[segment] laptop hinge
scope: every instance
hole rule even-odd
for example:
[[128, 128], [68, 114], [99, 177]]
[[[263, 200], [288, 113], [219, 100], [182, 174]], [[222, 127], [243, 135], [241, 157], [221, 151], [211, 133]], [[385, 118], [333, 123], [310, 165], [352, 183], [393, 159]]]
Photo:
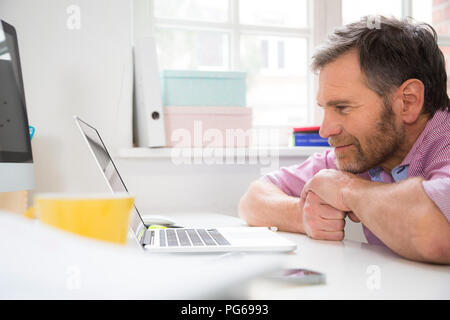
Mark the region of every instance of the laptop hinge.
[[142, 246], [152, 244], [154, 243], [155, 234], [155, 230], [150, 230], [146, 229], [143, 236], [142, 236], [140, 241]]

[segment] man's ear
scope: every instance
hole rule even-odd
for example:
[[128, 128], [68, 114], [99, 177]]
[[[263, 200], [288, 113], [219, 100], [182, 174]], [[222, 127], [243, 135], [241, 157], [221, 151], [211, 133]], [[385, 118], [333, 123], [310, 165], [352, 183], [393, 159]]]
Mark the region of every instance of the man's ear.
[[398, 89], [396, 94], [398, 103], [398, 108], [397, 110], [405, 123], [410, 124], [414, 123], [418, 118], [421, 113], [423, 107], [424, 101], [424, 86], [423, 82], [417, 79], [407, 79]]

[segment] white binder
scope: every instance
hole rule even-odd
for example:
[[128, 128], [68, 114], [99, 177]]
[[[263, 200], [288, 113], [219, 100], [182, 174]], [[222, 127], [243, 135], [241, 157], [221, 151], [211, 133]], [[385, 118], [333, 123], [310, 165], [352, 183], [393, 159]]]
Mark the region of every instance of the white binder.
[[166, 146], [165, 130], [164, 125], [164, 115], [162, 105], [161, 88], [157, 58], [155, 39], [149, 36], [136, 39], [134, 50], [135, 92], [135, 108], [133, 116], [134, 124], [134, 134], [137, 147], [161, 147]]

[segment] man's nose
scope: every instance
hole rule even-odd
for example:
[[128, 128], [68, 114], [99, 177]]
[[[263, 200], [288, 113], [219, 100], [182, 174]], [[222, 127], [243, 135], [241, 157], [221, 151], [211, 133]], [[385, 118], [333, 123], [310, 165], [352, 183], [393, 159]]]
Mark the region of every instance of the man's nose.
[[320, 128], [319, 135], [323, 138], [328, 138], [331, 136], [339, 135], [342, 131], [342, 126], [337, 120], [331, 113], [330, 111], [326, 110], [325, 110], [322, 123]]

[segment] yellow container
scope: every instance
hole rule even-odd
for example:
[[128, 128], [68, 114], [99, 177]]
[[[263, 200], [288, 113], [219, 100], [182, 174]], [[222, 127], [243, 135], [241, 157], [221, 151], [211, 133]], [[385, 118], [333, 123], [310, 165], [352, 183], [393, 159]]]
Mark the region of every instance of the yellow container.
[[134, 198], [127, 193], [121, 193], [119, 194], [87, 194], [83, 195], [65, 194], [37, 194], [34, 198], [34, 202], [36, 214], [40, 221], [64, 230], [84, 236], [116, 243], [125, 244], [127, 239], [128, 223], [130, 212], [134, 202]]

